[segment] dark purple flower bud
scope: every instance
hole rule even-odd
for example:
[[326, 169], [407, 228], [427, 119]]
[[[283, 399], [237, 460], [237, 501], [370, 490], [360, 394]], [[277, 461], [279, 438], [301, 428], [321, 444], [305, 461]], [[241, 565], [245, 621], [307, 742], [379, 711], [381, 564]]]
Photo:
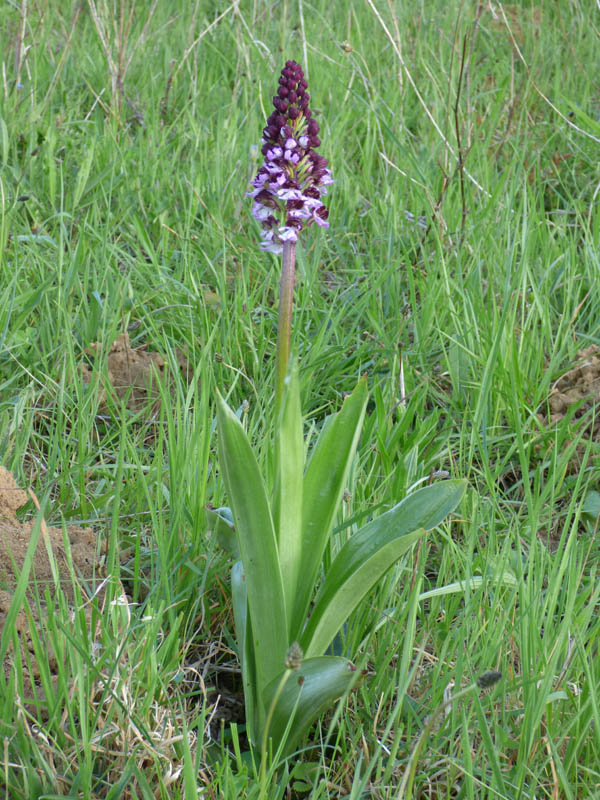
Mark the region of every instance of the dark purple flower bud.
[[291, 107], [290, 107], [288, 111], [288, 115], [289, 119], [293, 121], [294, 120], [298, 118], [301, 114], [301, 110], [293, 106]]
[[297, 100], [297, 94], [294, 90], [290, 90], [289, 93], [288, 98], [287, 98], [290, 103], [295, 103]]
[[268, 191], [264, 190], [257, 194], [255, 198], [255, 202], [266, 206], [272, 208], [276, 208], [277, 206], [276, 202]]
[[307, 132], [309, 136], [316, 136], [319, 131], [319, 126], [315, 119], [311, 119], [308, 123], [307, 128]]
[[321, 142], [320, 138], [317, 136], [313, 136], [311, 137], [310, 138], [310, 146], [311, 148], [315, 148], [319, 146]]
[[[289, 90], [286, 86], [281, 86], [278, 90], [278, 96], [283, 99], [287, 98], [288, 94], [290, 94]], [[293, 102], [295, 101], [290, 98], [289, 102]]]

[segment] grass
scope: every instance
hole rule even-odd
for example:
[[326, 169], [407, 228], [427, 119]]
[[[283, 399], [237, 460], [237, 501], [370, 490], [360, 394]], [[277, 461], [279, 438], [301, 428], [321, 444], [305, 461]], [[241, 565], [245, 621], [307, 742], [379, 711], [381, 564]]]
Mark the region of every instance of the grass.
[[[403, 780], [428, 715], [486, 669], [502, 670], [500, 685], [451, 704], [419, 753], [413, 797], [508, 798], [590, 798], [600, 791], [597, 522], [584, 512], [587, 493], [599, 485], [598, 446], [571, 413], [550, 427], [542, 423], [551, 389], [581, 349], [600, 342], [598, 168], [597, 20], [583, 3], [521, 4], [339, 2], [141, 3], [117, 3], [115, 13], [100, 1], [76, 8], [44, 0], [6, 4], [0, 27], [3, 73], [0, 107], [0, 462], [41, 498], [48, 523], [94, 525], [107, 581], [105, 602], [87, 603], [73, 568], [74, 601], [41, 590], [17, 593], [12, 612], [46, 617], [26, 654], [5, 671], [0, 698], [0, 780], [5, 798], [258, 797], [257, 770], [245, 757], [226, 558], [207, 534], [203, 507], [226, 504], [215, 456], [214, 396], [218, 387], [240, 411], [259, 453], [272, 406], [278, 262], [261, 254], [245, 191], [257, 166], [259, 137], [278, 71], [289, 56], [309, 67], [309, 87], [336, 182], [330, 193], [330, 231], [308, 231], [300, 251], [294, 325], [307, 425], [317, 427], [365, 372], [372, 398], [338, 536], [348, 536], [356, 519], [379, 513], [436, 470], [469, 479], [470, 489], [459, 513], [389, 574], [348, 625], [343, 647], [367, 674], [363, 683], [316, 728], [295, 763], [269, 773], [271, 797], [392, 798], [403, 796]], [[131, 412], [123, 401], [100, 407], [104, 360], [96, 360], [88, 387], [77, 369], [93, 341], [105, 353], [125, 329], [134, 344], [160, 353], [174, 366], [178, 347], [185, 352], [195, 377], [161, 389], [161, 404]], [[33, 705], [18, 699], [37, 664], [40, 693]]]

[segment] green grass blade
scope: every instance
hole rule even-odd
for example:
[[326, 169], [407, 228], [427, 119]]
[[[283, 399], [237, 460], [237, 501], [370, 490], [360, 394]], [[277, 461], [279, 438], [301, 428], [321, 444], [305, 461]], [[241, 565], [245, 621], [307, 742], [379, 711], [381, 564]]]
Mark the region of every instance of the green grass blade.
[[263, 480], [246, 434], [238, 419], [219, 394], [216, 399], [219, 436], [219, 461], [234, 517], [238, 544], [245, 575], [256, 664], [256, 675], [259, 691], [281, 671], [288, 645], [285, 603], [274, 528]]
[[30, 576], [34, 561], [35, 552], [42, 532], [42, 526], [46, 504], [46, 497], [41, 505], [41, 509], [36, 517], [22, 567], [12, 597], [11, 603], [5, 619], [0, 638], [0, 660], [3, 664], [16, 628], [16, 620], [24, 601], [26, 592], [30, 584]]
[[367, 386], [365, 380], [360, 380], [354, 391], [345, 400], [341, 410], [333, 417], [328, 419], [320, 435], [306, 470], [304, 485], [302, 524], [302, 555], [301, 572], [304, 581], [298, 587], [291, 631], [291, 639], [298, 638], [303, 627], [311, 596], [330, 531], [345, 485], [362, 427], [367, 399]]
[[348, 540], [337, 555], [325, 577], [300, 644], [308, 656], [317, 656], [324, 652], [349, 615], [367, 593], [396, 560], [402, 556], [426, 531], [436, 526], [456, 507], [463, 495], [467, 485], [465, 480], [454, 480], [437, 483], [414, 492], [387, 512], [366, 525]]

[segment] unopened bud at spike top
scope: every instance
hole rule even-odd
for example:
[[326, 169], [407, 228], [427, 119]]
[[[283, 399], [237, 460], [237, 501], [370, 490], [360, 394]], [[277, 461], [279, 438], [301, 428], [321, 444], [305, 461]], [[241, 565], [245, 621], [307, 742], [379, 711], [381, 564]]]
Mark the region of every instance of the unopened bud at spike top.
[[254, 198], [253, 216], [260, 221], [263, 229], [261, 247], [268, 252], [281, 253], [285, 241], [296, 242], [301, 229], [314, 223], [322, 227], [328, 227], [328, 211], [320, 199], [326, 194], [327, 186], [333, 182], [327, 160], [314, 151], [320, 144], [319, 127], [308, 105], [310, 98], [302, 69], [295, 61], [287, 61], [278, 81], [277, 95], [273, 99], [274, 112], [269, 116], [263, 130], [262, 153], [265, 159], [256, 176], [251, 183], [253, 188], [247, 195]]

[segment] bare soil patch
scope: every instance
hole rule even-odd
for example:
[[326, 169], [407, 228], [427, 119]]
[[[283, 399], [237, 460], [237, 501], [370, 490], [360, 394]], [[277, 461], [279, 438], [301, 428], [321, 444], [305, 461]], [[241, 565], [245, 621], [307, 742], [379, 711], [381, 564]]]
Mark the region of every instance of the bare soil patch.
[[[43, 635], [45, 606], [44, 596], [47, 589], [52, 596], [59, 587], [64, 593], [69, 602], [74, 603], [73, 582], [67, 560], [67, 550], [63, 528], [48, 527], [42, 519], [28, 582], [29, 587], [26, 593], [30, 615], [21, 607], [14, 622], [23, 664], [29, 662], [32, 666], [25, 688], [25, 700], [29, 699], [38, 688], [36, 682], [39, 677], [39, 670], [35, 662], [31, 625], [35, 625], [37, 631]], [[3, 632], [13, 600], [18, 578], [24, 567], [27, 553], [37, 522], [33, 521], [20, 522], [16, 516], [17, 510], [28, 502], [28, 495], [16, 485], [13, 475], [0, 465], [0, 634]], [[97, 539], [93, 531], [76, 526], [67, 526], [66, 535], [76, 578], [81, 585], [93, 590], [100, 582], [100, 568]], [[3, 665], [5, 676], [9, 676], [14, 660], [14, 651], [11, 643]], [[47, 656], [51, 674], [56, 677], [58, 668], [54, 654], [49, 652]], [[52, 555], [58, 576], [58, 588], [55, 583], [49, 551]]]
[[[128, 331], [118, 336], [111, 345], [107, 355], [106, 375], [102, 375], [99, 393], [99, 412], [104, 413], [108, 410], [110, 402], [118, 407], [123, 401], [131, 411], [138, 411], [149, 406], [156, 411], [160, 403], [160, 393], [157, 379], [168, 379], [169, 365], [166, 359], [159, 353], [146, 350], [145, 346], [132, 349]], [[184, 354], [178, 349], [176, 353], [178, 367], [188, 382], [193, 372]], [[90, 384], [92, 380], [93, 368], [89, 363], [82, 362], [79, 366], [79, 373], [84, 383]], [[87, 349], [85, 353], [94, 360], [102, 355], [102, 343], [94, 342]]]
[[582, 438], [575, 450], [569, 464], [569, 472], [574, 473], [579, 470], [583, 462], [587, 446], [591, 440], [593, 448], [591, 458], [598, 460], [598, 449], [595, 445], [600, 445], [600, 413], [600, 380], [600, 346], [592, 345], [577, 352], [574, 363], [552, 386], [548, 399], [548, 413], [539, 415], [540, 421], [546, 426], [555, 426], [568, 416], [572, 424], [582, 431]]
[[[574, 412], [574, 419], [581, 419], [600, 403], [600, 348], [596, 344], [577, 352], [575, 364], [556, 381], [549, 395], [549, 403], [550, 415], [547, 421], [551, 424], [556, 424], [562, 420], [573, 406], [577, 406]], [[590, 433], [594, 440], [599, 440], [600, 430], [600, 419], [590, 420]]]

